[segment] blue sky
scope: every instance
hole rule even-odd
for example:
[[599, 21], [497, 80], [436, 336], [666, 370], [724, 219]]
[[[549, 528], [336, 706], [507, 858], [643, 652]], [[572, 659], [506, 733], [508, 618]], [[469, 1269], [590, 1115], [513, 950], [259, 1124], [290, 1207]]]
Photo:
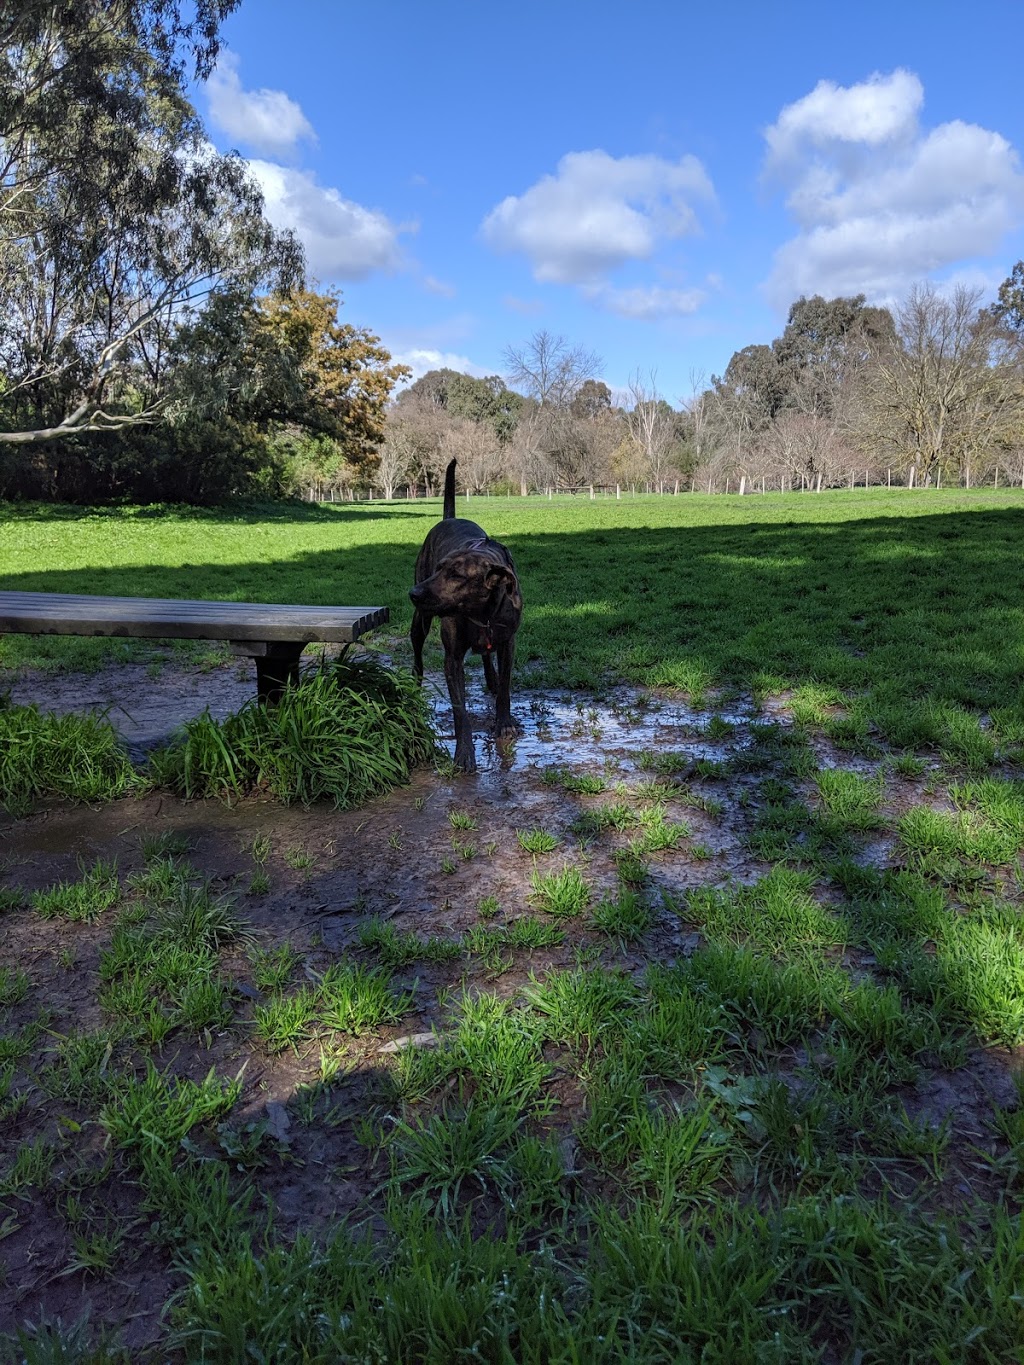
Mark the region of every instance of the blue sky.
[[196, 98], [216, 146], [240, 150], [265, 188], [269, 216], [304, 239], [313, 275], [344, 292], [343, 319], [372, 330], [419, 373], [442, 363], [480, 375], [504, 371], [503, 351], [543, 328], [602, 356], [604, 380], [619, 391], [638, 370], [673, 403], [689, 395], [694, 379], [723, 371], [734, 350], [779, 334], [789, 303], [801, 293], [866, 293], [871, 301], [892, 302], [918, 280], [966, 282], [991, 294], [1024, 252], [1024, 114], [1017, 68], [1020, 3], [929, 1], [706, 4], [519, 0], [515, 5], [331, 0], [245, 0], [224, 27], [226, 45], [214, 77]]

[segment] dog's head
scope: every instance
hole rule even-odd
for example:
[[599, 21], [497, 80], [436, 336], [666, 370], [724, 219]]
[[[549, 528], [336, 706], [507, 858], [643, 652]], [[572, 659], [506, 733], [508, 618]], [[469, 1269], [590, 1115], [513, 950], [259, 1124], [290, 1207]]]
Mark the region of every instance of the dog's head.
[[515, 612], [521, 612], [522, 602], [517, 575], [509, 565], [497, 562], [491, 554], [470, 547], [453, 553], [441, 561], [432, 575], [411, 589], [409, 595], [414, 606], [438, 616], [459, 615], [493, 620], [510, 608]]

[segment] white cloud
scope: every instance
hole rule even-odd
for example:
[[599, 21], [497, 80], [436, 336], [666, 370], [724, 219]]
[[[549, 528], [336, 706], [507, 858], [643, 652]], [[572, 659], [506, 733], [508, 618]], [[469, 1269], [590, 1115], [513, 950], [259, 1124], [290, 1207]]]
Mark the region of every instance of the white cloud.
[[876, 146], [912, 135], [916, 129], [918, 113], [923, 103], [923, 87], [915, 74], [899, 69], [887, 77], [875, 72], [866, 82], [844, 88], [826, 80], [820, 81], [811, 93], [783, 109], [777, 121], [765, 134], [773, 158], [781, 162], [800, 155], [805, 144], [824, 146], [836, 142]]
[[313, 174], [254, 159], [248, 163], [264, 194], [267, 217], [276, 228], [293, 230], [305, 248], [309, 265], [314, 275], [321, 278], [360, 280], [377, 271], [393, 272], [403, 264], [398, 234], [413, 230], [410, 226], [396, 225], [382, 213], [346, 199], [334, 188], [319, 185]]
[[624, 288], [604, 286], [587, 293], [592, 300], [612, 312], [627, 318], [647, 321], [689, 315], [695, 312], [706, 299], [706, 292], [698, 289], [671, 289], [660, 286]]
[[429, 292], [443, 298], [453, 298], [457, 291], [454, 285], [428, 274], [423, 277], [422, 282], [424, 288]]
[[797, 235], [779, 249], [766, 289], [773, 302], [783, 308], [801, 294], [865, 294], [875, 302], [888, 302], [903, 295], [915, 280], [996, 253], [1005, 234], [1024, 221], [1024, 180], [1015, 148], [999, 133], [957, 120], [924, 131], [917, 120], [924, 99], [921, 83], [913, 73], [898, 71], [846, 88], [822, 81], [809, 95], [783, 109], [776, 123], [766, 131], [768, 174], [786, 188], [786, 203], [798, 227]]
[[672, 162], [650, 154], [615, 158], [601, 150], [569, 153], [560, 160], [556, 174], [544, 176], [520, 196], [507, 196], [484, 220], [481, 231], [484, 239], [495, 251], [525, 253], [539, 282], [600, 286], [608, 272], [628, 262], [650, 260], [662, 242], [698, 232], [699, 226], [693, 204], [714, 202], [714, 190], [701, 162], [691, 155]]
[[454, 353], [426, 348], [412, 348], [392, 354], [392, 360], [410, 367], [413, 372], [410, 379], [405, 382], [412, 383], [429, 371], [445, 368], [477, 377], [486, 377], [491, 373], [470, 361], [467, 357]]
[[315, 132], [298, 104], [282, 91], [263, 88], [249, 91], [243, 89], [238, 72], [238, 57], [229, 52], [224, 52], [207, 84], [207, 90], [211, 121], [236, 144], [276, 157], [287, 157], [302, 140], [315, 141]]

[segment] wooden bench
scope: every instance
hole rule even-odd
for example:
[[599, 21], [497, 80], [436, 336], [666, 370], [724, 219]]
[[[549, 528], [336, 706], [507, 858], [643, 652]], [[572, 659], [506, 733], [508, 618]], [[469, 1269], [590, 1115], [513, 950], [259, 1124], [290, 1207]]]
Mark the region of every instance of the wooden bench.
[[261, 702], [275, 701], [287, 683], [298, 679], [300, 654], [311, 641], [351, 644], [367, 631], [390, 620], [387, 607], [342, 607], [281, 605], [9, 591], [0, 591], [0, 633], [46, 634], [148, 638], [224, 640], [235, 655], [252, 657], [256, 664], [257, 692]]

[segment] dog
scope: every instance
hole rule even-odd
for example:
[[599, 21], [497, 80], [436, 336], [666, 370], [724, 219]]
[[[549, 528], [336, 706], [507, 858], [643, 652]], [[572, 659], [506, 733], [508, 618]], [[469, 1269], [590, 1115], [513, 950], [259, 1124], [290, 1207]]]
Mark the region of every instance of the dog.
[[487, 689], [495, 698], [495, 735], [510, 739], [519, 729], [511, 714], [510, 697], [516, 633], [520, 625], [523, 605], [518, 578], [510, 552], [473, 521], [455, 516], [455, 459], [447, 465], [444, 490], [443, 519], [428, 532], [415, 564], [415, 585], [408, 593], [415, 609], [410, 635], [414, 656], [414, 671], [421, 683], [423, 675], [422, 648], [434, 617], [439, 617], [444, 656], [444, 670], [454, 717], [456, 743], [454, 767], [468, 773], [476, 770], [471, 723], [466, 711], [464, 659], [468, 651], [482, 656]]

